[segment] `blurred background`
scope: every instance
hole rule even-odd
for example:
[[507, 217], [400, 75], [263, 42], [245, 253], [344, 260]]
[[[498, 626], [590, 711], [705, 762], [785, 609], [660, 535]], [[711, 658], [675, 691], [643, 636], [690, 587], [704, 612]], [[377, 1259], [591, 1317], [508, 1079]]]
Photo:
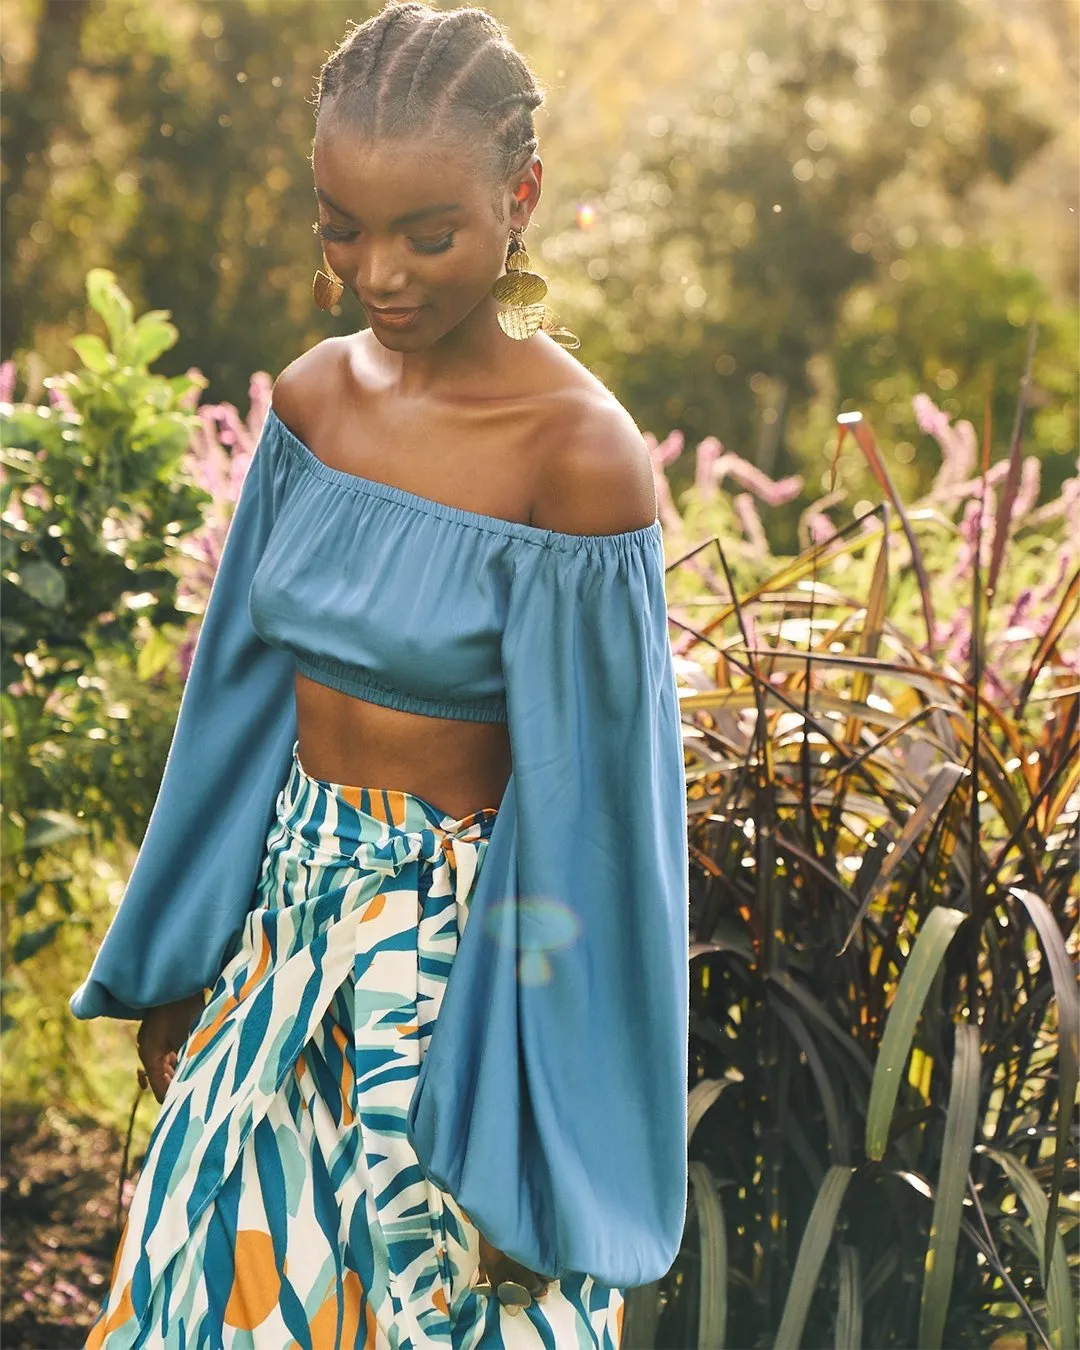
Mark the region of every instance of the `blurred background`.
[[[583, 337], [582, 359], [607, 381], [646, 431], [718, 436], [768, 470], [821, 472], [821, 444], [836, 406], [881, 405], [890, 456], [902, 484], [929, 474], [909, 404], [916, 387], [939, 392], [943, 411], [981, 418], [987, 387], [995, 387], [995, 421], [1009, 421], [1030, 319], [1043, 322], [1035, 374], [1049, 406], [1032, 423], [1051, 491], [1076, 440], [1075, 370], [1078, 274], [1078, 5], [1068, 0], [667, 0], [506, 0], [491, 5], [548, 89], [538, 125], [546, 171], [543, 200], [531, 227], [553, 285], [553, 304]], [[356, 311], [325, 317], [310, 302], [310, 276], [318, 260], [310, 163], [315, 74], [351, 20], [362, 21], [371, 10], [330, 0], [107, 0], [3, 0], [3, 304], [0, 349], [29, 384], [71, 360], [67, 341], [85, 325], [84, 276], [91, 265], [110, 266], [138, 309], [169, 309], [181, 337], [159, 366], [168, 374], [196, 366], [209, 378], [208, 399], [242, 402], [253, 369], [273, 374], [326, 334], [356, 329]]]
[[[5, 548], [39, 551], [19, 574], [6, 551], [3, 1045], [5, 1346], [75, 1345], [102, 1291], [124, 1195], [125, 1135], [136, 1158], [155, 1116], [148, 1093], [134, 1101], [134, 1025], [74, 1023], [66, 1009], [120, 893], [157, 786], [199, 611], [274, 375], [316, 341], [359, 326], [356, 309], [316, 310], [310, 283], [319, 260], [310, 161], [316, 73], [347, 28], [379, 6], [323, 0], [1, 0], [0, 397], [11, 416], [5, 442], [52, 466], [46, 502], [23, 479], [5, 514]], [[1080, 3], [1064, 0], [494, 0], [490, 5], [547, 89], [537, 123], [546, 178], [529, 241], [561, 319], [583, 339], [579, 357], [611, 387], [649, 437], [658, 474], [688, 512], [721, 451], [733, 453], [757, 503], [709, 520], [740, 529], [753, 546], [735, 554], [736, 576], [749, 579], [819, 536], [822, 520], [866, 512], [882, 495], [867, 456], [837, 435], [837, 414], [860, 410], [873, 422], [880, 458], [901, 499], [925, 499], [950, 459], [949, 423], [993, 440], [995, 461], [1006, 455], [1033, 332], [1024, 436], [1026, 508], [1056, 522], [1017, 574], [1019, 587], [1056, 571], [1064, 506], [1076, 503], [1080, 154]], [[156, 409], [149, 437], [161, 462], [144, 483], [124, 460], [107, 485], [64, 456], [75, 409], [89, 432], [141, 402]], [[73, 532], [62, 512], [64, 486], [103, 493], [73, 581], [47, 549]], [[127, 362], [141, 384], [102, 385], [133, 317], [149, 312]], [[115, 518], [117, 489], [142, 513], [140, 531]], [[168, 532], [194, 540], [178, 568], [162, 542]], [[1059, 600], [1047, 594], [1041, 636]]]

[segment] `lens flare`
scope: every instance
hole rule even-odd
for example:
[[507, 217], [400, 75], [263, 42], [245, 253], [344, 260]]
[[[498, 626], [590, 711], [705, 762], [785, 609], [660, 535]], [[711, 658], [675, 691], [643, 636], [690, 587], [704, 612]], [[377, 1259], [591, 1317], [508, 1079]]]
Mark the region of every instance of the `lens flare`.
[[549, 955], [571, 945], [581, 933], [582, 921], [568, 905], [554, 899], [534, 897], [503, 901], [492, 906], [487, 917], [486, 927], [488, 935], [500, 945], [513, 947], [518, 953], [518, 977], [522, 985], [536, 986], [548, 983], [554, 973]]
[[576, 212], [576, 218], [578, 227], [584, 230], [590, 229], [597, 222], [597, 213], [595, 208], [591, 204], [585, 203], [579, 203]]

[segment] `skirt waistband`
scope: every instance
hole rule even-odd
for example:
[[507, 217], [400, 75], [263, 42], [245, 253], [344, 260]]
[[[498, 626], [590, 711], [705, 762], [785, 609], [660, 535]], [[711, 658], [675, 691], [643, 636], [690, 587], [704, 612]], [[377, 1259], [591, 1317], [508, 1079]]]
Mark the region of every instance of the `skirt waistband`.
[[316, 826], [328, 824], [328, 807], [333, 817], [333, 833], [359, 840], [383, 834], [412, 833], [429, 830], [453, 836], [490, 837], [498, 813], [496, 808], [486, 807], [460, 818], [449, 816], [423, 797], [400, 790], [340, 784], [316, 778], [306, 770], [300, 760], [297, 741], [293, 744], [291, 770], [283, 789], [285, 811], [293, 818], [306, 818]]

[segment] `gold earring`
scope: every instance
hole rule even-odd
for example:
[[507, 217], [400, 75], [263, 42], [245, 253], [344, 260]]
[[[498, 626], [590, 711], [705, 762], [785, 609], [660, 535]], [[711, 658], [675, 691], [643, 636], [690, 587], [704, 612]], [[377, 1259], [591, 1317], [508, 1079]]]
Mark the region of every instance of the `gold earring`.
[[321, 269], [316, 271], [313, 278], [312, 289], [313, 298], [317, 306], [324, 311], [330, 311], [340, 300], [344, 292], [344, 283], [336, 275], [326, 259], [324, 250], [322, 257], [325, 272]]
[[559, 326], [557, 317], [543, 302], [548, 289], [545, 279], [533, 271], [519, 230], [512, 229], [509, 236], [506, 262], [507, 272], [495, 280], [491, 290], [492, 297], [501, 305], [496, 317], [502, 331], [513, 340], [526, 340], [538, 331], [544, 331], [558, 344], [568, 349], [580, 347], [580, 340], [569, 330]]

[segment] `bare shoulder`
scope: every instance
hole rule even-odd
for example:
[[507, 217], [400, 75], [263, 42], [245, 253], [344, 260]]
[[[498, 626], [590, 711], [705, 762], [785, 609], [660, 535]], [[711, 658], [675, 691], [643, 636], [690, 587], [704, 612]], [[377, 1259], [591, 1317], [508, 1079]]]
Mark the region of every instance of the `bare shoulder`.
[[300, 355], [281, 371], [274, 383], [271, 402], [279, 418], [302, 440], [309, 441], [319, 416], [326, 407], [338, 404], [348, 364], [347, 338], [331, 337], [320, 342]]
[[533, 507], [532, 523], [539, 527], [572, 534], [614, 534], [652, 525], [658, 513], [651, 463], [644, 439], [630, 414], [602, 384], [591, 377], [588, 382], [577, 382], [559, 398], [559, 412], [552, 418], [544, 438], [539, 485]]

